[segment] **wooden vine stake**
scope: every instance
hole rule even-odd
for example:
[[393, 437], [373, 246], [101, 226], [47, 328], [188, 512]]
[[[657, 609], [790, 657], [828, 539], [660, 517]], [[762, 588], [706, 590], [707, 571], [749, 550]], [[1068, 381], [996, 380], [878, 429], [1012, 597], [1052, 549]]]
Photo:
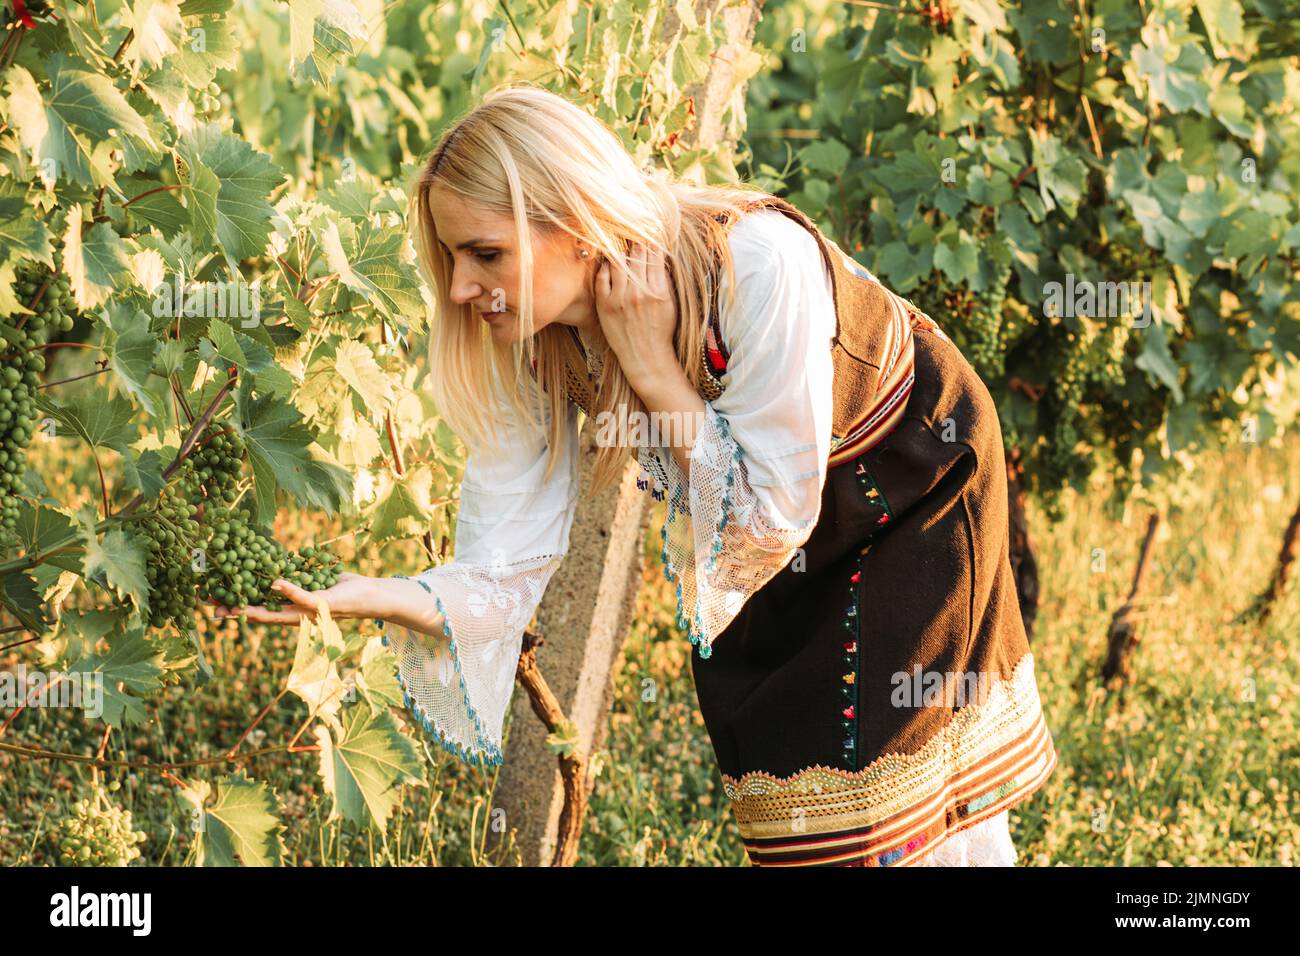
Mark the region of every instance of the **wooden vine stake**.
[[1276, 570], [1267, 590], [1259, 597], [1253, 610], [1257, 612], [1257, 619], [1261, 623], [1267, 620], [1271, 613], [1279, 596], [1283, 593], [1289, 580], [1300, 549], [1300, 504], [1298, 504], [1284, 533]]
[[1155, 512], [1150, 516], [1136, 571], [1128, 598], [1116, 611], [1110, 623], [1108, 639], [1108, 655], [1102, 670], [1102, 682], [1109, 688], [1117, 688], [1131, 681], [1133, 656], [1137, 646], [1140, 595], [1150, 567], [1155, 541], [1162, 519], [1161, 512]]
[[[574, 864], [592, 780], [588, 778], [589, 756], [604, 745], [614, 680], [643, 576], [650, 496], [636, 487], [639, 465], [631, 459], [618, 486], [594, 496], [589, 489], [596, 448], [593, 428], [584, 428], [580, 441], [582, 493], [575, 512], [567, 556], [550, 581], [537, 615], [537, 629], [547, 640], [544, 654], [524, 652], [518, 675], [526, 693], [513, 696], [504, 755], [493, 797], [493, 819], [504, 821], [487, 834], [494, 847], [509, 846], [512, 832], [523, 866]], [[754, 0], [722, 6], [721, 0], [695, 0], [697, 22], [721, 17], [728, 39], [711, 59], [708, 75], [682, 92], [693, 99], [698, 122], [683, 139], [687, 148], [730, 149], [721, 125], [728, 105], [743, 104], [744, 84], [735, 80], [732, 65], [750, 45], [762, 6]], [[546, 739], [566, 718], [577, 731], [576, 744], [557, 760]], [[667, 9], [663, 35], [673, 37], [680, 26], [676, 8]], [[516, 862], [507, 852], [503, 864]]]
[[[559, 771], [563, 786], [564, 800], [558, 824], [555, 849], [551, 862], [552, 866], [572, 866], [576, 862], [582, 822], [586, 811], [588, 790], [586, 776], [588, 759], [580, 749], [572, 748], [559, 756]], [[526, 691], [534, 713], [550, 733], [560, 733], [567, 719], [558, 701], [543, 677], [537, 664], [537, 648], [545, 642], [539, 635], [526, 631], [516, 677], [518, 682]]]
[[1037, 561], [1029, 531], [1021, 453], [1019, 448], [1011, 448], [1006, 453], [1008, 488], [1009, 557], [1015, 582], [1019, 606], [1027, 639], [1032, 642], [1039, 599], [1039, 581]]

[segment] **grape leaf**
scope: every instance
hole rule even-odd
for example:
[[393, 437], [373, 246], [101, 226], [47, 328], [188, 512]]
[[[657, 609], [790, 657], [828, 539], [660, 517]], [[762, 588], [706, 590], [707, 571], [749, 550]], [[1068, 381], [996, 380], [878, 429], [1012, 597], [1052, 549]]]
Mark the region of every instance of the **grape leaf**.
[[0, 262], [0, 314], [30, 314], [31, 310], [27, 309], [25, 304], [20, 301], [14, 292], [13, 286], [16, 279], [16, 269], [17, 263], [12, 261]]
[[211, 353], [201, 346], [199, 357], [209, 364], [220, 367], [232, 366], [243, 369], [248, 367], [248, 361], [230, 326], [221, 321], [211, 321], [206, 334], [213, 347]]
[[67, 227], [64, 237], [64, 266], [78, 307], [84, 311], [102, 304], [116, 291], [115, 286], [119, 278], [130, 276], [131, 264], [121, 238], [106, 222], [95, 223], [83, 234], [83, 225], [89, 221], [88, 213], [78, 204], [74, 204], [67, 215]]
[[29, 208], [18, 191], [9, 192], [8, 179], [0, 182], [6, 192], [0, 200], [0, 248], [6, 251], [8, 260], [14, 262], [29, 260], [39, 262], [52, 269], [54, 265], [51, 234], [45, 223], [27, 213]]
[[120, 186], [127, 200], [123, 204], [129, 223], [133, 229], [142, 231], [149, 226], [157, 227], [164, 236], [172, 236], [189, 223], [189, 214], [176, 197], [176, 190], [164, 187], [158, 180], [143, 177], [131, 177], [121, 181]]
[[250, 455], [249, 460], [253, 475], [252, 501], [255, 521], [268, 526], [273, 522], [277, 512], [277, 501], [276, 492], [279, 487], [274, 470], [270, 463], [259, 456]]
[[126, 482], [140, 491], [147, 501], [157, 498], [167, 484], [161, 475], [165, 467], [159, 452], [151, 448], [137, 454], [125, 445], [118, 445], [117, 450], [122, 457], [122, 466]]
[[390, 316], [405, 315], [414, 317], [422, 314], [423, 304], [420, 294], [418, 276], [412, 264], [406, 261], [403, 251], [406, 241], [405, 231], [399, 227], [375, 227], [367, 223], [356, 224], [346, 220], [330, 223], [320, 239], [330, 267], [345, 285]]
[[183, 367], [186, 356], [185, 347], [179, 340], [169, 339], [162, 344], [155, 357], [155, 370], [158, 375], [169, 376], [180, 371]]
[[83, 186], [99, 187], [113, 185], [113, 172], [104, 146], [122, 142], [117, 136], [130, 137], [149, 150], [158, 148], [144, 120], [128, 103], [109, 78], [92, 70], [87, 64], [60, 52], [50, 54], [44, 63], [51, 89], [43, 96], [30, 72], [18, 65], [8, 69], [9, 120], [37, 165], [52, 160], [55, 180], [66, 177]]
[[1223, 58], [1229, 54], [1225, 46], [1240, 44], [1244, 39], [1242, 10], [1236, 0], [1196, 0], [1196, 8], [1200, 13], [1216, 57]]
[[49, 621], [41, 591], [32, 577], [21, 571], [11, 571], [0, 577], [0, 603], [26, 627], [37, 632], [43, 632]]
[[414, 537], [428, 531], [430, 511], [426, 493], [424, 505], [420, 503], [412, 489], [412, 475], [408, 475], [404, 481], [394, 481], [391, 491], [374, 510], [370, 517], [368, 532], [370, 539], [376, 543], [392, 540]]
[[[236, 68], [239, 62], [239, 53], [232, 29], [223, 11], [218, 15], [207, 15], [196, 8], [197, 19], [190, 18], [186, 26], [186, 36], [177, 55], [170, 59], [168, 65], [188, 87], [203, 87], [213, 80], [218, 70]], [[192, 15], [187, 10], [188, 4], [182, 4], [181, 14], [189, 19]]]
[[100, 68], [108, 62], [110, 57], [100, 44], [101, 32], [93, 21], [93, 15], [86, 6], [71, 0], [51, 0], [50, 5], [57, 14], [59, 19], [66, 28], [74, 49], [88, 63]]
[[947, 243], [937, 244], [934, 255], [934, 266], [944, 272], [953, 283], [959, 283], [968, 280], [977, 274], [979, 266], [978, 251], [972, 243], [960, 241], [954, 246]]
[[368, 36], [365, 19], [351, 0], [289, 0], [290, 36], [290, 67], [296, 76], [322, 86], [329, 84], [337, 67], [354, 51], [352, 40], [366, 40]]
[[1079, 157], [1068, 151], [1056, 137], [1049, 134], [1038, 135], [1031, 134], [1032, 153], [1037, 175], [1042, 202], [1049, 211], [1059, 205], [1071, 219], [1075, 216], [1086, 184], [1087, 168]]
[[186, 195], [193, 234], [197, 242], [207, 243], [215, 240], [219, 224], [218, 211], [218, 201], [221, 185], [215, 173], [193, 157], [185, 168], [184, 184], [187, 188]]
[[105, 607], [82, 610], [66, 608], [60, 612], [57, 635], [49, 639], [52, 659], [68, 662], [82, 659], [93, 654], [97, 642], [112, 632], [116, 632], [126, 627], [130, 616], [130, 610], [123, 607]]
[[1005, 16], [1000, 4], [995, 0], [956, 0], [958, 8], [975, 24], [983, 30], [989, 32], [994, 32], [1006, 29], [1007, 25]]
[[378, 365], [370, 348], [357, 341], [348, 339], [339, 343], [335, 351], [334, 368], [337, 373], [357, 394], [372, 414], [389, 407], [395, 401], [391, 379]]
[[199, 821], [197, 848], [199, 864], [203, 866], [281, 866], [284, 850], [280, 834], [284, 827], [276, 815], [277, 807], [274, 792], [265, 783], [252, 780], [242, 771], [235, 771], [217, 782], [215, 799], [208, 803], [212, 788], [204, 782], [181, 791], [181, 797], [188, 802]]
[[800, 149], [798, 156], [808, 168], [817, 172], [829, 174], [833, 176], [842, 173], [851, 158], [848, 148], [836, 140], [827, 140], [810, 144]]
[[[283, 172], [265, 154], [257, 152], [246, 142], [222, 132], [217, 124], [210, 124], [189, 133], [178, 144], [177, 153], [192, 170], [191, 211], [198, 207], [200, 218], [194, 224], [213, 233], [229, 259], [236, 262], [262, 252], [272, 228], [275, 211], [266, 199], [283, 178]], [[217, 185], [213, 193], [213, 179]]]
[[402, 707], [404, 702], [400, 685], [397, 678], [397, 659], [382, 643], [381, 637], [374, 637], [368, 641], [362, 652], [361, 665], [356, 675], [356, 686], [372, 710], [379, 711], [389, 706]]
[[370, 208], [376, 196], [375, 184], [355, 176], [351, 181], [338, 180], [320, 194], [320, 200], [346, 218], [356, 220], [366, 220], [370, 214]]
[[148, 610], [148, 588], [145, 553], [135, 541], [120, 528], [112, 528], [104, 533], [102, 541], [93, 533], [84, 535], [84, 577], [97, 581], [122, 598], [131, 597], [142, 611]]
[[[315, 624], [305, 616], [301, 617], [293, 666], [285, 687], [300, 697], [308, 704], [310, 714], [328, 718], [335, 718], [342, 704], [344, 687], [334, 660], [343, 645], [341, 633], [326, 611]], [[327, 652], [331, 647], [336, 651], [333, 657]]]
[[155, 68], [163, 64], [169, 56], [177, 52], [183, 33], [183, 27], [178, 0], [132, 0], [125, 8], [123, 20], [135, 33], [127, 51], [132, 61], [139, 67]]
[[1173, 393], [1176, 403], [1183, 402], [1183, 394], [1179, 379], [1179, 367], [1171, 352], [1163, 323], [1153, 323], [1144, 330], [1142, 352], [1135, 360], [1136, 365], [1153, 376]]
[[316, 727], [315, 735], [320, 748], [320, 769], [325, 789], [333, 798], [330, 820], [341, 817], [356, 825], [370, 823], [382, 831], [400, 798], [399, 785], [404, 782], [420, 783], [421, 762], [413, 741], [400, 732], [389, 711], [353, 706], [344, 713], [342, 726], [321, 724]]
[[1146, 24], [1141, 32], [1143, 42], [1134, 46], [1132, 51], [1133, 61], [1138, 75], [1146, 81], [1148, 90], [1153, 100], [1168, 107], [1171, 112], [1177, 113], [1192, 110], [1209, 117], [1208, 88], [1201, 76], [1209, 72], [1210, 62], [1198, 43], [1193, 42], [1177, 45], [1171, 43], [1168, 32], [1162, 24], [1153, 21]]
[[[73, 533], [74, 527], [72, 520], [67, 514], [42, 505], [34, 505], [26, 499], [19, 498], [18, 504], [16, 532], [25, 553], [38, 553], [50, 548]], [[80, 556], [65, 552], [50, 557], [46, 560], [68, 570], [80, 572], [82, 567]]]
[[148, 716], [143, 703], [136, 695], [155, 693], [163, 688], [160, 679], [164, 671], [161, 651], [146, 638], [143, 626], [135, 626], [109, 638], [109, 648], [103, 653], [93, 653], [68, 665], [67, 672], [82, 675], [83, 694], [86, 682], [90, 682], [100, 696], [94, 705], [105, 722], [115, 728], [146, 723]]
[[155, 354], [160, 344], [159, 339], [150, 331], [147, 316], [136, 311], [137, 322], [116, 337], [111, 346], [110, 361], [112, 367], [128, 390], [154, 419], [165, 418], [165, 406], [162, 399], [149, 386]]
[[135, 423], [136, 411], [130, 401], [118, 394], [107, 400], [102, 396], [77, 396], [61, 404], [47, 396], [38, 394], [34, 401], [37, 406], [93, 446], [100, 447], [113, 447], [136, 440], [137, 430]]
[[234, 0], [183, 0], [180, 7], [182, 17], [189, 17], [207, 15], [224, 14], [232, 8]]
[[[240, 388], [241, 420], [246, 423], [240, 430], [255, 471], [255, 478], [260, 486], [268, 486], [271, 493], [278, 484], [303, 504], [336, 513], [350, 486], [350, 476], [340, 468], [313, 461], [308, 449], [315, 437], [304, 424], [301, 413], [279, 397], [262, 395], [249, 399]], [[268, 493], [267, 488], [259, 486], [258, 497]]]

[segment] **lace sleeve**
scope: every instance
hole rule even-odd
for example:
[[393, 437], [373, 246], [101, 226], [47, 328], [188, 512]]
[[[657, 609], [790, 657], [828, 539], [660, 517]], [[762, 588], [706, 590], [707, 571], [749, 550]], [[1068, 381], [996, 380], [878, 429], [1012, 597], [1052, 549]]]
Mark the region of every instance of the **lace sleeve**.
[[414, 578], [429, 594], [443, 622], [441, 639], [393, 625], [385, 626], [384, 643], [395, 653], [406, 706], [434, 740], [469, 764], [500, 764], [504, 716], [509, 706], [523, 634], [567, 548], [577, 495], [577, 418], [570, 417], [569, 444], [548, 481], [543, 481], [547, 455], [545, 432], [529, 433], [511, 426], [498, 454], [470, 453], [461, 486], [453, 561], [427, 570]]
[[642, 466], [666, 492], [667, 512], [662, 532], [664, 576], [676, 585], [679, 623], [704, 658], [710, 657], [713, 639], [733, 620], [748, 599], [786, 566], [811, 533], [818, 520], [830, 443], [832, 402], [830, 341], [835, 327], [833, 296], [816, 242], [806, 230], [777, 211], [766, 211], [746, 216], [732, 228], [731, 246], [736, 268], [736, 294], [724, 302], [718, 317], [730, 352], [722, 396], [708, 403], [691, 451], [687, 476], [666, 447], [646, 447], [638, 450]]

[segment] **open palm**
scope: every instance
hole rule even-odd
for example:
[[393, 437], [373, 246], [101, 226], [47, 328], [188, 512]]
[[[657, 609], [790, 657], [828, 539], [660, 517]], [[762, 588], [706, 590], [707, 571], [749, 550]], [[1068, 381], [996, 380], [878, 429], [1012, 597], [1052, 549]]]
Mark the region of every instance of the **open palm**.
[[319, 606], [324, 605], [334, 620], [369, 616], [366, 605], [370, 590], [368, 583], [371, 579], [366, 576], [348, 572], [340, 572], [336, 585], [322, 590], [308, 591], [282, 578], [276, 580], [272, 586], [288, 602], [288, 606], [273, 611], [262, 605], [250, 605], [240, 608], [232, 608], [211, 602], [215, 607], [213, 618], [243, 617], [256, 623], [298, 625], [303, 615], [315, 621]]

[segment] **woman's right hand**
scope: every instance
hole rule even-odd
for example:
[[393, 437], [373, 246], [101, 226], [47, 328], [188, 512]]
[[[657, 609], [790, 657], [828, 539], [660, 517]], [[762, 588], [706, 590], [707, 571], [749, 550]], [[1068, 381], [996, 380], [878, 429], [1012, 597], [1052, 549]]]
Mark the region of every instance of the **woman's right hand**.
[[243, 617], [250, 621], [259, 623], [297, 625], [305, 615], [314, 621], [318, 614], [318, 606], [324, 604], [333, 620], [373, 617], [377, 616], [375, 578], [348, 572], [341, 572], [336, 583], [332, 587], [315, 591], [308, 591], [282, 578], [274, 582], [273, 589], [283, 596], [290, 605], [279, 610], [271, 610], [262, 605], [250, 605], [240, 608], [230, 608], [211, 602], [215, 607], [214, 618]]

